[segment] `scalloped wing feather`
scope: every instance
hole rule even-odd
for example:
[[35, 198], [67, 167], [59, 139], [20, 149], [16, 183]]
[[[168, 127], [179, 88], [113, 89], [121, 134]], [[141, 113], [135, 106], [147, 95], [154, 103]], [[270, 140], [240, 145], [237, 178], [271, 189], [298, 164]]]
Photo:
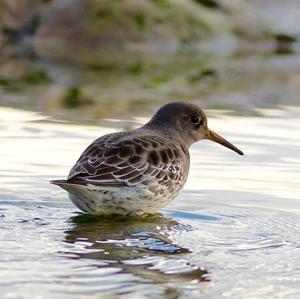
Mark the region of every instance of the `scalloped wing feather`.
[[68, 179], [69, 182], [74, 182], [85, 185], [90, 184], [98, 186], [134, 186], [140, 184], [148, 185], [154, 182], [167, 187], [171, 187], [170, 185], [180, 185], [186, 181], [187, 174], [184, 170], [183, 160], [188, 158], [184, 153], [181, 147], [172, 142], [166, 142], [166, 140], [156, 136], [141, 136], [129, 135], [129, 133], [113, 133], [99, 138], [92, 143], [83, 153], [71, 170]]

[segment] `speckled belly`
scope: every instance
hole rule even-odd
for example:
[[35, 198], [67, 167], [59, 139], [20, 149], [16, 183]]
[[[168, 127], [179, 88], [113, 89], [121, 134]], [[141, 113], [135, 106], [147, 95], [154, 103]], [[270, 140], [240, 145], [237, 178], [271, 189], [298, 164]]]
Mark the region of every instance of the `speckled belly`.
[[122, 187], [99, 187], [91, 185], [85, 186], [71, 185], [65, 188], [69, 193], [70, 200], [80, 209], [85, 212], [92, 214], [103, 214], [107, 215], [111, 214], [130, 215], [139, 215], [145, 213], [152, 213], [157, 211], [169, 203], [177, 194], [179, 190], [175, 190], [171, 193], [166, 190], [161, 189], [160, 192], [156, 192], [150, 191], [146, 186]]

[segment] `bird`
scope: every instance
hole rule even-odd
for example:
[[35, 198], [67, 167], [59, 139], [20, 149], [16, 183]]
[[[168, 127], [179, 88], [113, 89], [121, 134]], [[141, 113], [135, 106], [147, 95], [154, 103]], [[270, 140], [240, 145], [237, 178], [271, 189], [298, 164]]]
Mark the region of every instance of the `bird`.
[[218, 143], [234, 151], [240, 155], [244, 155], [242, 151], [213, 131], [208, 128], [206, 114], [198, 105], [186, 102], [171, 102], [161, 107], [147, 123], [139, 128], [130, 131], [111, 133], [98, 138], [86, 148], [70, 171], [67, 180], [51, 180], [52, 184], [57, 185], [67, 191], [70, 199], [77, 208], [86, 213], [96, 215], [105, 215], [140, 216], [144, 214], [152, 214], [164, 207], [175, 198], [183, 187], [188, 177], [190, 162], [189, 148], [194, 143], [203, 139], [208, 139]]

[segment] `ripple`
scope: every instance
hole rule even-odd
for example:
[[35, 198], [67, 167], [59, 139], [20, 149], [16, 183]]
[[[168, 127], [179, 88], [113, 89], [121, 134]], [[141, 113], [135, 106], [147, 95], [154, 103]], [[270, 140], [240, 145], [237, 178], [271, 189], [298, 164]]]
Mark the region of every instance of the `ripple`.
[[237, 157], [213, 144], [203, 141], [192, 148], [193, 166], [184, 192], [161, 213], [144, 219], [102, 218], [80, 215], [63, 192], [48, 184], [48, 179], [64, 177], [77, 155], [90, 140], [111, 129], [26, 121], [28, 116], [17, 117], [17, 126], [13, 120], [1, 124], [1, 148], [0, 235], [1, 243], [0, 266], [0, 280], [1, 298], [19, 298], [30, 299], [59, 297], [63, 299], [108, 298], [240, 298], [241, 294], [246, 294], [250, 298], [298, 298], [300, 281], [300, 239], [299, 168], [298, 112], [288, 113], [283, 118], [236, 118], [233, 122], [238, 124], [233, 133], [232, 123], [221, 120], [212, 119], [212, 125], [235, 139], [248, 154], [242, 158]]

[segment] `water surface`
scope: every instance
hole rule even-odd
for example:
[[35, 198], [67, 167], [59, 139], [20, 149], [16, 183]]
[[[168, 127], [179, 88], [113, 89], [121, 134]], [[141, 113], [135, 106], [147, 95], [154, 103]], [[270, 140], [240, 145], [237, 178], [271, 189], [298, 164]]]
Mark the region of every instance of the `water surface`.
[[[210, 110], [210, 126], [244, 151], [246, 156], [240, 156], [210, 141], [201, 141], [191, 148], [192, 164], [189, 178], [183, 193], [159, 214], [142, 219], [106, 219], [82, 215], [69, 201], [64, 191], [49, 184], [49, 179], [64, 178], [82, 150], [95, 138], [123, 126], [121, 122], [106, 121], [105, 126], [87, 126], [55, 121], [41, 114], [0, 107], [0, 177], [1, 181], [0, 196], [0, 287], [3, 298], [135, 298], [300, 298], [300, 217], [299, 184], [300, 180], [299, 123], [300, 109], [293, 107], [277, 110], [260, 110], [260, 117], [241, 117]], [[145, 120], [132, 119], [135, 126]]]

